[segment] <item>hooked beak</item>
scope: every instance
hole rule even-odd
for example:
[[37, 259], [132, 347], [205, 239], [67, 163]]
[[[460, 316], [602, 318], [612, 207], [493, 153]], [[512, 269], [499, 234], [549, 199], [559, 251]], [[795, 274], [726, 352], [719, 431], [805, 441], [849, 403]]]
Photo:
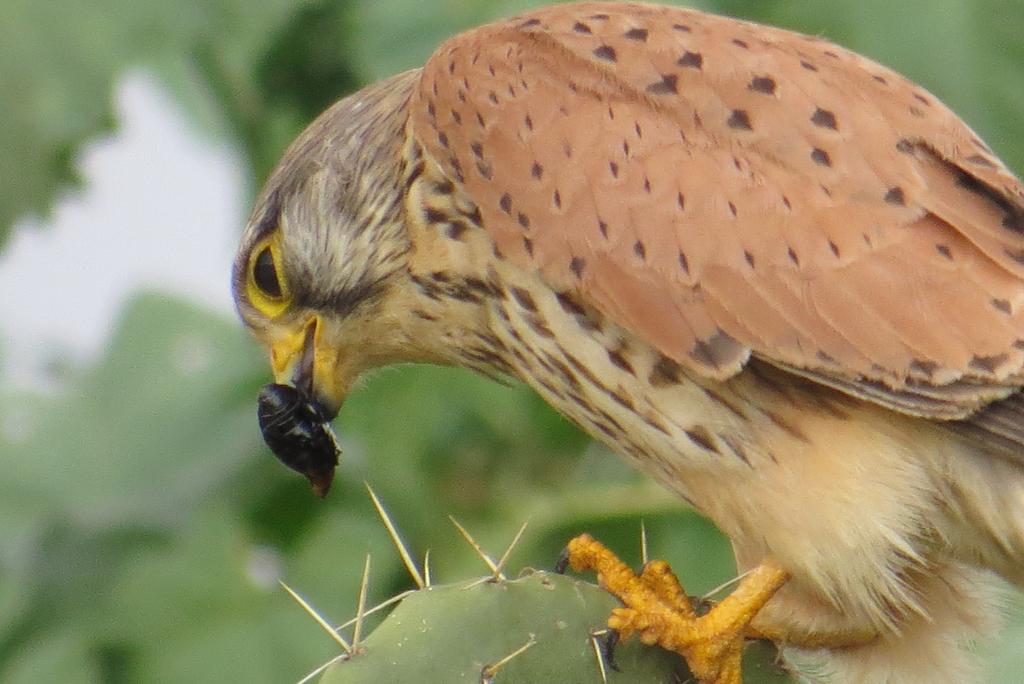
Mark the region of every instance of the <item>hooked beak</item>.
[[324, 326], [319, 316], [314, 315], [295, 331], [276, 341], [271, 346], [271, 362], [276, 383], [293, 386], [303, 394], [313, 399], [320, 408], [325, 419], [330, 422], [338, 413], [346, 395], [346, 382], [338, 372], [338, 351], [324, 339]]

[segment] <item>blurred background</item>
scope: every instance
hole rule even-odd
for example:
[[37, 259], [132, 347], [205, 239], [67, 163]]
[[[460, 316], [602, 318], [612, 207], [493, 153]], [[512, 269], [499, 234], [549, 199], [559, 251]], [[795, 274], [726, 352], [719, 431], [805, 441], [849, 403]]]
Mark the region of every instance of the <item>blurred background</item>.
[[[255, 417], [255, 393], [268, 379], [268, 365], [233, 317], [228, 268], [251, 200], [285, 146], [321, 109], [360, 85], [422, 63], [440, 41], [457, 31], [543, 3], [520, 0], [155, 0], [3, 0], [0, 11], [0, 372], [0, 682], [294, 682], [336, 653], [335, 646], [277, 585], [284, 578], [335, 623], [353, 616], [365, 554], [373, 554], [369, 600], [380, 601], [411, 585], [365, 493], [364, 480], [375, 487], [418, 558], [429, 548], [434, 581], [458, 580], [485, 570], [446, 518], [455, 515], [493, 555], [500, 555], [522, 522], [531, 523], [510, 566], [550, 567], [567, 538], [584, 529], [598, 535], [630, 561], [638, 561], [640, 520], [646, 523], [652, 555], [671, 559], [692, 594], [708, 590], [733, 576], [729, 548], [716, 531], [656, 486], [638, 477], [520, 386], [505, 387], [457, 370], [410, 366], [376, 373], [353, 395], [335, 423], [344, 451], [335, 487], [327, 501], [314, 500], [303, 479], [282, 468], [262, 444]], [[717, 0], [688, 5], [825, 36], [883, 62], [924, 85], [959, 112], [1018, 173], [1024, 171], [1024, 0]], [[1024, 665], [1024, 620], [1009, 598], [1010, 627], [1001, 643], [982, 644], [989, 682], [1017, 682]]]

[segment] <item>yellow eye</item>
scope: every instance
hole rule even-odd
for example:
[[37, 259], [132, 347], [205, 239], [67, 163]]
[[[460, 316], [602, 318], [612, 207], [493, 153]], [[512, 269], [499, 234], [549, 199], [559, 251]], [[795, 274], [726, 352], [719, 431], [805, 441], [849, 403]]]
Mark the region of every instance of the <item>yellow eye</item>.
[[250, 260], [248, 284], [248, 293], [251, 303], [267, 317], [275, 317], [287, 308], [289, 301], [287, 286], [278, 268], [279, 259], [277, 246], [272, 238], [255, 247]]

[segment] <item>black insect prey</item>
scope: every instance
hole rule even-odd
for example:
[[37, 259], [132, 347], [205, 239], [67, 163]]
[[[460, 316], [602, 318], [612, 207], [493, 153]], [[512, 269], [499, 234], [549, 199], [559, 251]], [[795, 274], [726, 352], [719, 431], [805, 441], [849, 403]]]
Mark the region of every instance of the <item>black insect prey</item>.
[[323, 498], [329, 491], [340, 451], [332, 431], [321, 407], [313, 398], [292, 386], [279, 384], [268, 384], [261, 390], [258, 400], [258, 418], [264, 441], [282, 464], [309, 478], [314, 494]]

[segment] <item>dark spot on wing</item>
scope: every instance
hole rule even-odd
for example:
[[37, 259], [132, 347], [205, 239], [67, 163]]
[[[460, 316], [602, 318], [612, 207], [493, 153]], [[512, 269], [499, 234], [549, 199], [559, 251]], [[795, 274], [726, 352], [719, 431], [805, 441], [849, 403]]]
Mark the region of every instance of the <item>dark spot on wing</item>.
[[777, 86], [775, 80], [769, 77], [759, 76], [761, 77], [754, 77], [747, 88], [753, 91], [769, 95], [774, 94]]
[[584, 259], [580, 257], [573, 257], [570, 262], [570, 270], [578, 279], [582, 277], [586, 263]]
[[662, 75], [661, 80], [647, 86], [646, 91], [652, 94], [676, 94], [678, 77], [674, 74]]
[[718, 369], [736, 360], [743, 352], [743, 346], [723, 330], [719, 328], [715, 334], [706, 340], [698, 340], [689, 354], [692, 358], [700, 363]]
[[703, 59], [702, 54], [689, 51], [686, 51], [677, 61], [677, 65], [681, 67], [686, 67], [690, 68], [701, 69], [703, 64]]
[[681, 268], [685, 273], [689, 274], [688, 260], [684, 252], [680, 251], [678, 254], [678, 262]]
[[994, 373], [996, 369], [1008, 360], [1008, 355], [1004, 353], [990, 356], [975, 356], [970, 360], [969, 365], [970, 369], [987, 373]]
[[884, 197], [884, 201], [891, 204], [902, 206], [906, 204], [904, 191], [899, 187], [891, 187], [886, 193]]
[[817, 108], [811, 118], [812, 123], [820, 127], [836, 130], [838, 126], [836, 117], [833, 112], [819, 108]]
[[727, 123], [730, 128], [740, 130], [753, 130], [749, 115], [745, 110], [736, 109], [732, 111]]
[[811, 153], [811, 157], [814, 162], [822, 166], [830, 167], [832, 165], [830, 156], [826, 151], [820, 148], [814, 148]]

